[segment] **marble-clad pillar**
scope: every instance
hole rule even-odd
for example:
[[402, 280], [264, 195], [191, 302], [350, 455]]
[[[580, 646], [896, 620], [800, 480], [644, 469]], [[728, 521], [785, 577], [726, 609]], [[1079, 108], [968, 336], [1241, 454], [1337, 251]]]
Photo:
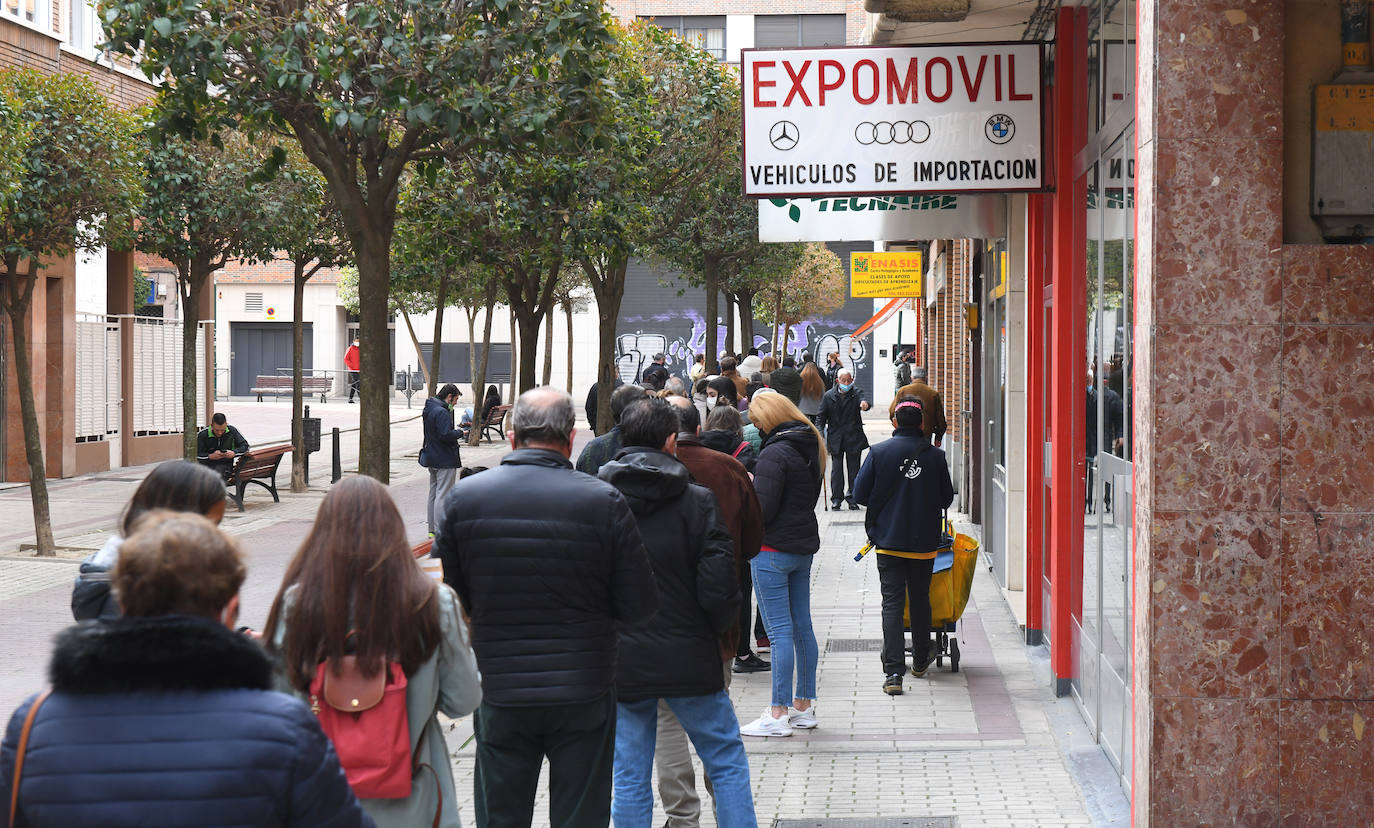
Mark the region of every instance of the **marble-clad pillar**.
[[1283, 245], [1284, 3], [1273, 0], [1142, 0], [1139, 21], [1137, 212], [1136, 420], [1137, 450], [1134, 817], [1137, 825], [1347, 824], [1365, 820], [1374, 804], [1374, 729], [1363, 731], [1374, 714], [1374, 522], [1374, 249]]

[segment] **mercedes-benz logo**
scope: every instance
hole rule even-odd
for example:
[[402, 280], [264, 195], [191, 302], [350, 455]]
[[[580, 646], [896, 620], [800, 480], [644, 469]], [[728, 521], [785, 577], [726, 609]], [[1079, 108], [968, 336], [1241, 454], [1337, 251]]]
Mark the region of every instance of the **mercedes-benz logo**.
[[769, 138], [770, 144], [779, 151], [788, 151], [795, 147], [799, 140], [799, 131], [796, 125], [791, 121], [783, 120], [775, 123], [770, 129]]

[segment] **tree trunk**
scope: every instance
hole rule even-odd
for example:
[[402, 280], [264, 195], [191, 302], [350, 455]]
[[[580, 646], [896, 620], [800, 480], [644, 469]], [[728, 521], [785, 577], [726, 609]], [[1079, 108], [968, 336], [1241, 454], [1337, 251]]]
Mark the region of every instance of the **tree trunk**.
[[[725, 350], [735, 354], [735, 336], [736, 328], [734, 296], [728, 292], [724, 294], [726, 302], [725, 317], [726, 321]], [[713, 353], [717, 351], [715, 343], [707, 343], [706, 347], [707, 353]]]
[[401, 306], [400, 311], [415, 350], [419, 360], [419, 367], [422, 373], [427, 387], [432, 387], [432, 380], [429, 367], [425, 362], [422, 354], [421, 345], [407, 310]]
[[476, 373], [476, 363], [475, 320], [476, 308], [464, 307], [467, 322], [469, 351], [469, 370], [470, 382]]
[[293, 293], [294, 304], [293, 315], [292, 377], [292, 414], [291, 439], [293, 448], [291, 462], [291, 491], [296, 493], [305, 492], [307, 488], [305, 478], [305, 453], [303, 427], [303, 304], [306, 281], [304, 261], [296, 260], [294, 264]]
[[542, 380], [541, 384], [547, 386], [551, 384], [553, 360], [554, 335], [553, 331], [554, 327], [553, 313], [545, 314], [545, 347]]
[[209, 262], [200, 257], [192, 257], [189, 267], [183, 311], [182, 386], [183, 420], [183, 453], [185, 460], [196, 462], [196, 442], [199, 429], [196, 366], [197, 336], [199, 328], [199, 306], [205, 283], [210, 273]]
[[563, 304], [566, 319], [567, 333], [567, 361], [566, 390], [570, 395], [573, 390], [574, 349], [573, 342], [574, 318], [574, 302], [570, 300]]
[[[35, 532], [36, 555], [42, 557], [55, 556], [55, 544], [51, 523], [49, 498], [46, 483], [46, 471], [41, 434], [34, 393], [30, 338], [27, 315], [30, 307], [33, 291], [38, 280], [37, 260], [29, 262], [29, 271], [26, 276], [19, 273], [16, 259], [8, 263], [7, 287], [4, 305], [9, 316], [26, 456], [29, 469], [29, 485]], [[20, 280], [24, 280], [24, 288], [18, 289]], [[3, 338], [0, 338], [0, 348], [3, 348]]]
[[607, 433], [613, 426], [610, 404], [616, 368], [616, 326], [623, 297], [628, 259], [608, 263], [599, 288], [596, 277], [592, 279], [594, 292], [598, 307], [599, 329], [597, 433]]
[[520, 361], [523, 355], [523, 349], [518, 346], [517, 322], [513, 306], [508, 313], [508, 317], [510, 328], [511, 356], [511, 369], [506, 398], [506, 402], [511, 402], [515, 396], [520, 368]]
[[772, 323], [773, 329], [771, 333], [771, 353], [775, 356], [778, 352], [778, 344], [779, 339], [778, 327], [782, 319], [782, 290], [777, 290]]
[[481, 355], [473, 375], [474, 409], [474, 423], [469, 435], [469, 446], [479, 446], [484, 416], [483, 408], [485, 396], [485, 386], [489, 363], [491, 336], [495, 303], [495, 285], [489, 283], [486, 289], [485, 304], [485, 318], [484, 322]]
[[737, 296], [740, 322], [740, 349], [737, 353], [743, 354], [753, 347], [754, 333], [753, 321], [754, 317], [753, 304], [755, 293], [751, 291], [740, 291]]
[[718, 335], [719, 291], [719, 263], [717, 259], [708, 255], [703, 260], [704, 289], [706, 294], [705, 315], [706, 370], [708, 374], [718, 373], [716, 358], [716, 344]]
[[390, 376], [393, 368], [389, 338], [390, 237], [392, 228], [388, 225], [383, 232], [364, 232], [354, 245], [359, 276], [361, 392], [358, 473], [373, 477], [383, 483], [390, 483]]
[[433, 397], [436, 393], [441, 363], [441, 349], [443, 322], [450, 277], [446, 274], [441, 276], [436, 297], [436, 302], [431, 355], [427, 384], [428, 396]]

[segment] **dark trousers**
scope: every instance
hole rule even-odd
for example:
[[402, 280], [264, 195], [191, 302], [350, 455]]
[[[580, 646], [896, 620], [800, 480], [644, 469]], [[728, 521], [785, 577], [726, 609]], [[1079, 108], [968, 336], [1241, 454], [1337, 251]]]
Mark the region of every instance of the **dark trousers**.
[[348, 371], [349, 398], [350, 402], [354, 397], [354, 395], [360, 393], [359, 387], [360, 377], [360, 372], [354, 371]]
[[853, 494], [854, 482], [861, 464], [862, 449], [855, 449], [842, 452], [831, 452], [829, 456], [831, 465], [830, 482], [830, 498], [833, 505], [838, 505], [842, 499], [854, 503]]
[[906, 673], [903, 612], [909, 600], [913, 649], [913, 664], [918, 667], [924, 666], [929, 655], [931, 610], [929, 595], [934, 559], [908, 559], [882, 554], [876, 554], [882, 603], [883, 646], [881, 656], [885, 676]]
[[738, 622], [740, 633], [737, 648], [737, 657], [747, 657], [753, 652], [749, 636], [750, 630], [751, 608], [753, 619], [753, 635], [755, 642], [766, 635], [760, 613], [754, 608], [751, 600], [753, 596], [752, 575], [751, 567], [746, 564], [742, 569], [740, 576], [741, 601]]
[[552, 828], [596, 828], [609, 825], [616, 722], [614, 694], [608, 693], [604, 698], [589, 703], [540, 707], [500, 707], [483, 703], [473, 715], [476, 740], [475, 813], [478, 828], [529, 828], [533, 819], [533, 810], [543, 758], [549, 758], [549, 818]]

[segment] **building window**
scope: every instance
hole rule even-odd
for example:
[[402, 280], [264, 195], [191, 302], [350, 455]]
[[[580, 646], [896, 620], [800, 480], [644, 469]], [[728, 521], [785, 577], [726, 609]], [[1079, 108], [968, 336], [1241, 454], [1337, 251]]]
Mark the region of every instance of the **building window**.
[[0, 0], [0, 10], [6, 15], [42, 28], [48, 28], [48, 20], [49, 0]]
[[813, 15], [758, 15], [754, 16], [755, 32], [755, 48], [813, 47], [824, 46], [842, 46], [846, 44], [846, 16], [842, 14]]
[[104, 42], [104, 35], [94, 3], [89, 0], [70, 0], [70, 25], [68, 43], [73, 49], [86, 53], [94, 52], [100, 44]]
[[675, 34], [687, 42], [705, 50], [719, 61], [725, 61], [725, 16], [647, 16], [640, 19], [645, 19], [662, 29]]

